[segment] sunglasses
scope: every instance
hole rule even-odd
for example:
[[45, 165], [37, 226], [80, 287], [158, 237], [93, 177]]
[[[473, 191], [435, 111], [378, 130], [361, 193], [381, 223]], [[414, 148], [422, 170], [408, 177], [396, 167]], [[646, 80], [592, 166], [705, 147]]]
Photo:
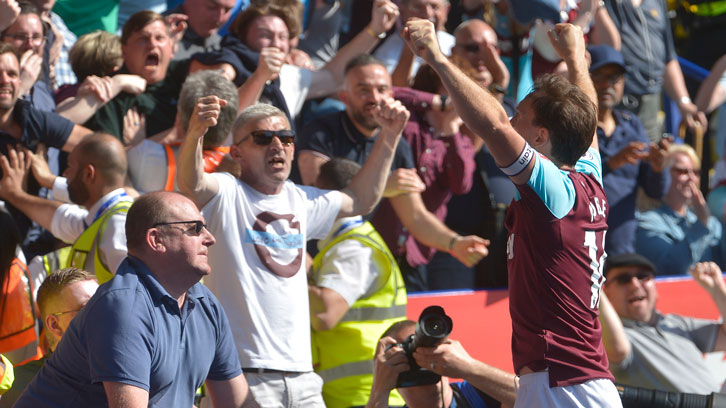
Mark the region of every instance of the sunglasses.
[[295, 134], [293, 130], [258, 130], [250, 133], [249, 135], [242, 138], [238, 144], [246, 140], [247, 138], [252, 137], [253, 142], [257, 145], [266, 146], [270, 144], [276, 135], [283, 145], [288, 146], [294, 144]]
[[180, 224], [194, 224], [193, 229], [195, 235], [199, 235], [202, 231], [202, 230], [208, 226], [199, 220], [191, 220], [189, 221], [166, 222], [160, 222], [153, 225], [152, 227], [162, 226], [166, 226]]
[[650, 281], [654, 276], [652, 272], [646, 271], [637, 271], [639, 272], [624, 273], [612, 278], [607, 278], [607, 282], [614, 282], [620, 285], [625, 285], [631, 282], [633, 278], [637, 278], [639, 281], [644, 282]]

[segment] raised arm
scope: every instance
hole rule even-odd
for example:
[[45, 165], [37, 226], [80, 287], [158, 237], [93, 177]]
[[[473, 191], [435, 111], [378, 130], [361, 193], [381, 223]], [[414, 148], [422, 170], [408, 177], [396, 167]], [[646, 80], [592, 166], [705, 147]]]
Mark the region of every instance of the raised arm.
[[[452, 64], [439, 48], [433, 23], [427, 20], [417, 19], [410, 19], [406, 24], [403, 34], [405, 40], [416, 55], [421, 57], [435, 69], [449, 93], [450, 98], [454, 103], [455, 108], [469, 129], [484, 140], [498, 165], [503, 167], [512, 164], [524, 149], [525, 141], [514, 129], [510, 123], [506, 113], [497, 99], [477, 84]], [[532, 168], [520, 174], [528, 176]]]
[[343, 47], [339, 49], [334, 58], [325, 65], [323, 69], [329, 72], [334, 79], [334, 84], [342, 84], [344, 80], [344, 69], [346, 64], [354, 57], [362, 53], [366, 53], [371, 51], [379, 41], [378, 36], [388, 31], [396, 21], [399, 14], [398, 7], [390, 0], [374, 0], [370, 23], [359, 33]]
[[216, 125], [220, 113], [221, 107], [226, 105], [226, 101], [215, 96], [207, 96], [198, 99], [191, 117], [186, 136], [181, 146], [178, 158], [179, 162], [177, 176], [177, 185], [180, 191], [192, 199], [200, 209], [217, 194], [219, 187], [217, 180], [212, 176], [204, 172], [204, 162], [202, 154], [203, 146], [203, 137], [206, 133], [208, 128]]
[[700, 111], [710, 113], [721, 105], [726, 101], [726, 91], [720, 80], [726, 71], [726, 54], [715, 63], [706, 79], [702, 83], [698, 90], [695, 100], [696, 105]]
[[23, 182], [29, 173], [30, 158], [23, 153], [18, 153], [13, 149], [9, 149], [8, 156], [0, 156], [0, 168], [3, 174], [2, 179], [0, 179], [0, 198], [7, 201], [20, 210], [31, 219], [46, 229], [50, 230], [53, 217], [56, 211], [62, 204], [62, 203], [45, 199], [29, 194], [23, 190]]
[[342, 199], [341, 208], [338, 214], [338, 218], [371, 213], [381, 199], [394, 155], [403, 129], [409, 118], [409, 111], [398, 101], [388, 97], [376, 111], [376, 119], [381, 126], [381, 130], [368, 158], [360, 170], [351, 181], [346, 189], [342, 190]]
[[726, 284], [723, 279], [722, 272], [715, 262], [701, 262], [690, 268], [690, 272], [696, 282], [710, 295], [721, 315], [722, 321], [714, 347], [712, 351], [726, 351], [726, 318]]
[[600, 313], [599, 317], [602, 328], [602, 338], [608, 359], [613, 364], [618, 364], [624, 360], [631, 353], [631, 345], [626, 335], [622, 322], [616, 312], [606, 295], [604, 291], [601, 291], [600, 306]]
[[103, 105], [115, 97], [121, 92], [125, 92], [137, 95], [143, 92], [146, 86], [146, 80], [137, 75], [124, 74], [120, 74], [113, 77], [104, 77], [90, 76], [85, 79], [76, 96], [64, 102], [57, 107], [57, 113], [77, 124], [82, 124], [89, 120]]

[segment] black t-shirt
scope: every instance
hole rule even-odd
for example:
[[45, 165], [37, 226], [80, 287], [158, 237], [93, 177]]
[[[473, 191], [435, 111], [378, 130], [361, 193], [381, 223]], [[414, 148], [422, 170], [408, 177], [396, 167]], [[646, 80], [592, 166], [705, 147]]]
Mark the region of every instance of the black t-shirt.
[[[102, 107], [84, 125], [95, 131], [100, 131], [108, 133], [122, 140], [123, 128], [123, 119], [129, 109], [136, 107], [140, 114], [144, 114], [146, 119], [146, 135], [149, 137], [166, 130], [174, 126], [177, 110], [178, 98], [183, 84], [189, 72], [190, 60], [179, 60], [170, 62], [165, 78], [161, 81], [152, 85], [147, 85], [145, 92], [139, 95], [122, 92]], [[118, 73], [129, 73], [125, 67]]]
[[[310, 122], [303, 128], [297, 143], [297, 151], [312, 151], [330, 158], [340, 157], [348, 159], [362, 165], [369, 156], [376, 138], [368, 138], [359, 132], [347, 115], [345, 111], [341, 111], [321, 117]], [[402, 138], [398, 144], [392, 164], [391, 169], [406, 168], [411, 168], [415, 167], [412, 151], [408, 143]]]

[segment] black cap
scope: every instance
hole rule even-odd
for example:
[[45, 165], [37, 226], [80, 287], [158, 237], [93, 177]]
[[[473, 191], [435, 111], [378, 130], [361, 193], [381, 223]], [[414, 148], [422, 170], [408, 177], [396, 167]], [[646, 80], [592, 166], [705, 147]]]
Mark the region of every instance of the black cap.
[[629, 266], [638, 266], [643, 267], [649, 270], [654, 274], [656, 274], [656, 267], [650, 260], [636, 253], [627, 253], [623, 254], [619, 254], [606, 257], [603, 275], [607, 277], [609, 271], [614, 268]]
[[609, 46], [605, 45], [595, 45], [587, 47], [590, 54], [591, 58], [590, 73], [605, 65], [613, 64], [618, 66], [625, 70], [625, 63], [621, 52], [616, 50]]

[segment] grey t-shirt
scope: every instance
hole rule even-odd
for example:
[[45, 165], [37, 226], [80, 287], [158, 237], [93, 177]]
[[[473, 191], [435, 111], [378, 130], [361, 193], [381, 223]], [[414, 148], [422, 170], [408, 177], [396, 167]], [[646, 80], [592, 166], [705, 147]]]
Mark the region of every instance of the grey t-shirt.
[[622, 42], [622, 52], [626, 67], [626, 76], [625, 93], [639, 95], [657, 93], [661, 92], [664, 68], [667, 63], [676, 57], [666, 6], [664, 0], [643, 0], [638, 8], [633, 7], [632, 0], [606, 0], [607, 9], [621, 36]]
[[618, 364], [610, 363], [610, 369], [615, 377], [617, 383], [632, 386], [676, 392], [682, 392], [702, 394], [709, 394], [720, 390], [721, 385], [718, 381], [719, 376], [706, 365], [703, 353], [712, 352], [720, 326], [720, 322], [686, 317], [672, 314], [662, 315], [656, 312], [657, 323], [653, 325], [642, 323], [627, 319], [622, 319], [626, 335], [632, 346], [631, 352], [624, 361]]

